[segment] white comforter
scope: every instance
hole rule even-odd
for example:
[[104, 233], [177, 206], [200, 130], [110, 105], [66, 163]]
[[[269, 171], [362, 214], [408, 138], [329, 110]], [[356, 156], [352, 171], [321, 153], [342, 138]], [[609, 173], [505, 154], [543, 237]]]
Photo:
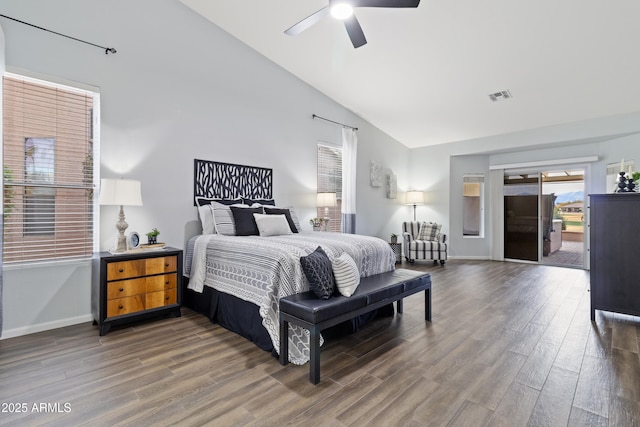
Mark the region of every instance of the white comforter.
[[[328, 232], [312, 232], [270, 237], [209, 235], [199, 236], [195, 241], [192, 258], [188, 257], [185, 264], [186, 274], [190, 277], [189, 288], [201, 293], [204, 286], [209, 286], [257, 305], [265, 327], [270, 335], [275, 349], [279, 350], [279, 319], [278, 302], [281, 297], [308, 290], [309, 286], [300, 266], [300, 257], [307, 255], [321, 245], [330, 258], [336, 257], [346, 251], [355, 261], [362, 277], [394, 269], [396, 257], [387, 242], [374, 237]], [[291, 325], [289, 339], [289, 360], [297, 365], [309, 361], [309, 331]]]

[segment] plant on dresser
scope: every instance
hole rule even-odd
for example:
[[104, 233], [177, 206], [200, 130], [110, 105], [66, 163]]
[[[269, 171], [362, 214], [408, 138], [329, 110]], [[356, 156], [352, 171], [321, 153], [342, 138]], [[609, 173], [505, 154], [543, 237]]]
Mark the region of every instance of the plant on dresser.
[[138, 252], [120, 255], [114, 255], [108, 252], [95, 253], [92, 266], [92, 314], [95, 322], [99, 327], [101, 336], [109, 332], [112, 326], [124, 324], [134, 321], [167, 314], [178, 317], [180, 316], [183, 251], [175, 248], [167, 248], [163, 250]]

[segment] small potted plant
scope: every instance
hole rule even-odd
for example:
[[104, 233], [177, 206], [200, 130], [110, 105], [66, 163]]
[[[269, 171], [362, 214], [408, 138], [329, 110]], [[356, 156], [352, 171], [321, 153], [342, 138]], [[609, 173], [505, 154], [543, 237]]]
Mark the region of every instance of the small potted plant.
[[393, 233], [392, 233], [390, 237], [391, 239], [391, 243], [397, 243], [397, 238], [398, 238], [397, 234]]
[[309, 221], [312, 226], [314, 231], [320, 231], [324, 222], [324, 219], [322, 218], [313, 218]]
[[157, 228], [153, 228], [151, 232], [146, 233], [146, 235], [148, 238], [148, 243], [149, 245], [156, 244], [157, 242], [157, 237], [160, 233]]

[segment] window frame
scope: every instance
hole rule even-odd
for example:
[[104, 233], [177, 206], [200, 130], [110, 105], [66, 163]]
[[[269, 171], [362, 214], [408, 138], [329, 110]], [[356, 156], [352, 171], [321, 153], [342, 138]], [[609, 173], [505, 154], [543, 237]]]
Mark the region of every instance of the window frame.
[[[322, 192], [336, 192], [336, 206], [328, 208], [330, 221], [328, 231], [341, 232], [342, 224], [342, 215], [341, 211], [342, 197], [342, 147], [326, 143], [319, 142], [316, 149], [317, 165], [317, 193]], [[339, 165], [335, 166], [339, 169], [339, 174], [333, 174], [332, 178], [326, 175], [330, 175], [322, 171], [323, 165], [331, 161], [329, 153], [320, 153], [325, 150], [329, 150], [340, 153]], [[320, 207], [316, 206], [316, 216], [319, 218], [325, 218], [325, 207]], [[329, 182], [333, 179], [333, 183]]]
[[[21, 211], [14, 216], [22, 216], [14, 224], [14, 247], [12, 251], [6, 238], [8, 232], [7, 226], [3, 227], [3, 267], [15, 267], [54, 263], [86, 261], [90, 260], [99, 247], [99, 209], [95, 192], [100, 178], [99, 170], [100, 136], [100, 94], [97, 88], [46, 76], [31, 76], [21, 70], [20, 74], [7, 71], [3, 75], [3, 101], [11, 95], [4, 92], [7, 87], [4, 78], [45, 87], [49, 91], [54, 91], [61, 96], [86, 97], [89, 111], [84, 114], [80, 127], [88, 139], [76, 138], [81, 147], [82, 158], [71, 167], [66, 164], [59, 166], [57, 159], [53, 161], [54, 183], [35, 182], [30, 187], [27, 175], [26, 155], [21, 168], [17, 167], [16, 159], [6, 158], [5, 153], [8, 117], [10, 116], [7, 103], [3, 102], [3, 148], [2, 153], [4, 170], [3, 179], [3, 219], [6, 224], [9, 213], [4, 200], [7, 196], [7, 190], [22, 192], [19, 199]], [[15, 225], [22, 224], [22, 242], [38, 240], [38, 233], [25, 232], [28, 228], [24, 210], [29, 206], [25, 201], [25, 189], [30, 188], [50, 188], [57, 192], [66, 192], [66, 195], [54, 195], [54, 206], [62, 204], [64, 211], [56, 213], [60, 216], [52, 222], [54, 232], [45, 251], [37, 255], [20, 254], [8, 259], [7, 254], [18, 254], [15, 245], [20, 245], [21, 241], [16, 238]], [[83, 234], [77, 244], [74, 236], [66, 245], [62, 236], [64, 221], [73, 226], [78, 224]], [[30, 138], [43, 139], [53, 139], [55, 153], [58, 136], [64, 130], [57, 130], [55, 135], [48, 133], [23, 135], [24, 148]], [[56, 181], [55, 174], [60, 171], [75, 174], [73, 178], [66, 178], [67, 182]], [[7, 185], [7, 161], [15, 168], [8, 174], [13, 180], [13, 185]], [[57, 121], [60, 114], [57, 98], [54, 109]], [[71, 123], [77, 123], [78, 116], [74, 115]], [[11, 141], [11, 146], [16, 150], [16, 141]], [[75, 142], [65, 144], [73, 149]], [[71, 228], [66, 230], [68, 234], [76, 231]], [[56, 153], [55, 156], [64, 156], [64, 153]], [[75, 200], [80, 200], [81, 204], [75, 204]]]

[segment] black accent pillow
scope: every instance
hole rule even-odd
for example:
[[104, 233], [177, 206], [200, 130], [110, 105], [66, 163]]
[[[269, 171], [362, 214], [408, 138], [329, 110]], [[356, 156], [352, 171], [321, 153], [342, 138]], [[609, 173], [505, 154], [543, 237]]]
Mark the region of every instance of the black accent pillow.
[[196, 197], [195, 200], [197, 206], [201, 206], [208, 205], [213, 201], [229, 206], [235, 204], [242, 204], [242, 198], [232, 199], [207, 198], [205, 197]]
[[274, 215], [284, 215], [292, 232], [294, 233], [298, 233], [298, 230], [291, 216], [289, 209], [264, 207], [265, 214]]
[[329, 299], [334, 292], [335, 283], [331, 261], [322, 248], [318, 246], [315, 251], [308, 255], [300, 258], [301, 266], [311, 288], [318, 298], [323, 299]]
[[244, 198], [243, 196], [243, 203], [248, 205], [250, 206], [254, 204], [255, 203], [262, 205], [268, 205], [275, 206], [275, 202], [274, 199], [258, 199]]
[[255, 208], [249, 208], [230, 206], [231, 211], [234, 219], [236, 236], [240, 236], [259, 235], [259, 231], [253, 215], [255, 213], [263, 214], [263, 207]]

